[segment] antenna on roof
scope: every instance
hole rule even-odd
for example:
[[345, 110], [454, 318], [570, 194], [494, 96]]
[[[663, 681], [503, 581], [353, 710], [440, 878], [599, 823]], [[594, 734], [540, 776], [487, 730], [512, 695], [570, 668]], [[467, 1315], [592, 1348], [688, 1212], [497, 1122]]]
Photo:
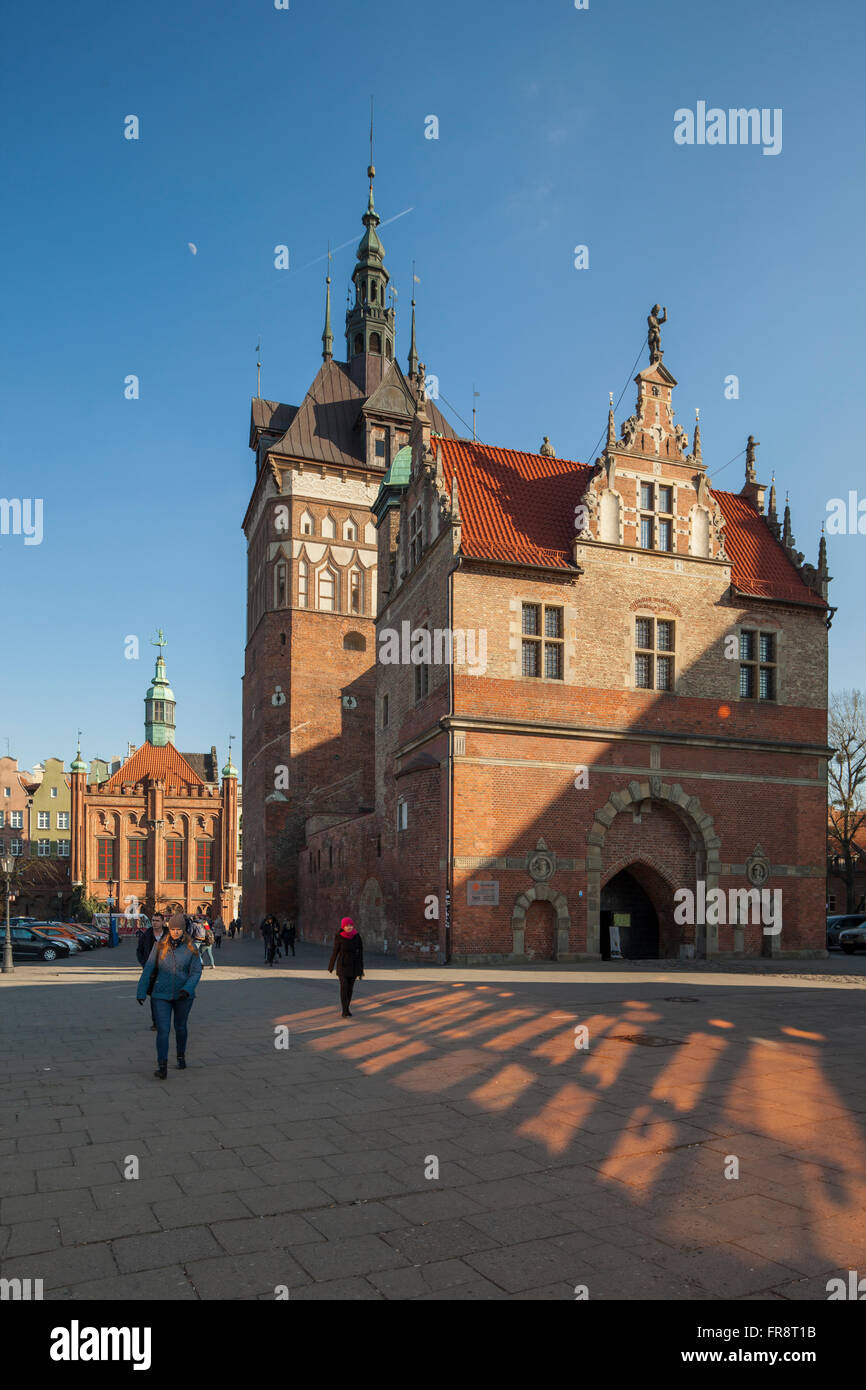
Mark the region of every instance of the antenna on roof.
[[477, 437], [476, 432], [476, 407], [474, 403], [475, 399], [480, 398], [480, 393], [475, 389], [474, 382], [473, 385], [473, 396], [472, 425], [472, 433], [473, 441], [476, 441]]
[[259, 360], [257, 360], [257, 398], [261, 398], [261, 362], [260, 358], [261, 352], [261, 333], [256, 346], [256, 353]]

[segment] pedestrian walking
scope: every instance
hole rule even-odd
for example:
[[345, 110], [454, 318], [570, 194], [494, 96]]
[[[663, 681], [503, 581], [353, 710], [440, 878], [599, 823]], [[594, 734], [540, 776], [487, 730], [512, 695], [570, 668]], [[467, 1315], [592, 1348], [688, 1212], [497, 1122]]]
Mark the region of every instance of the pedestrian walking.
[[[140, 965], [144, 967], [154, 946], [165, 934], [166, 928], [164, 914], [154, 911], [150, 927], [139, 933], [136, 945], [136, 954]], [[151, 996], [151, 1031], [157, 1031], [157, 1021]]]
[[225, 928], [221, 914], [218, 914], [212, 925], [212, 931], [214, 939], [214, 946], [220, 950]]
[[332, 955], [328, 967], [329, 974], [335, 969], [340, 982], [340, 993], [343, 1017], [352, 1017], [349, 1007], [356, 980], [363, 977], [363, 942], [351, 918], [346, 917], [342, 919], [340, 930], [336, 933]]
[[188, 1034], [188, 1018], [202, 971], [201, 961], [193, 943], [185, 928], [184, 914], [176, 913], [169, 921], [167, 930], [153, 948], [139, 979], [136, 996], [140, 1005], [150, 995], [157, 1025], [156, 1045], [158, 1066], [154, 1074], [159, 1079], [167, 1079], [167, 1062], [172, 1018], [174, 1022], [178, 1069], [184, 1069]]
[[294, 921], [288, 918], [282, 929], [281, 937], [284, 953], [288, 959], [289, 948], [293, 957], [295, 956], [295, 945], [296, 933]]
[[273, 965], [273, 961], [276, 948], [279, 927], [277, 921], [273, 914], [267, 914], [261, 924], [260, 931], [264, 942], [265, 958], [266, 963]]
[[203, 959], [206, 953], [209, 956], [211, 967], [215, 969], [215, 963], [213, 955], [213, 949], [215, 937], [213, 932], [205, 919], [196, 925], [196, 930], [199, 934], [199, 955]]

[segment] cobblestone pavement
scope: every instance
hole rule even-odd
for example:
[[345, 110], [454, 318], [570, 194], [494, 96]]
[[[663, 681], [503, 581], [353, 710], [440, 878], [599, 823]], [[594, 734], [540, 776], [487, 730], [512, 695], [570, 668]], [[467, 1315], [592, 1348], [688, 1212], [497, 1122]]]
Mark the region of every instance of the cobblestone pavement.
[[473, 969], [409, 968], [371, 957], [350, 1018], [343, 1021], [323, 948], [300, 944], [297, 958], [266, 968], [258, 942], [226, 942], [204, 975], [190, 1020], [189, 1068], [158, 1082], [148, 1012], [133, 1000], [138, 970], [130, 942], [61, 964], [20, 965], [0, 982], [3, 1035], [0, 1075], [0, 1276], [43, 1279], [46, 1299], [273, 1299], [280, 1288], [292, 1299], [574, 1299], [579, 1284], [595, 1299], [825, 1299], [827, 1279], [866, 1266], [866, 1080], [863, 1058], [866, 964], [862, 957], [710, 968], [618, 963], [568, 967]]

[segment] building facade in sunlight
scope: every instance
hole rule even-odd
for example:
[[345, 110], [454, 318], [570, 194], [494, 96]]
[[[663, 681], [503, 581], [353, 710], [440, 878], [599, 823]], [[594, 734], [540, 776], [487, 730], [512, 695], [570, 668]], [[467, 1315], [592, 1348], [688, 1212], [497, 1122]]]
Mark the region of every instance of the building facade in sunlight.
[[813, 567], [795, 549], [788, 506], [779, 521], [775, 489], [758, 482], [754, 440], [747, 445], [744, 486], [736, 494], [711, 488], [697, 421], [690, 439], [674, 417], [675, 378], [664, 363], [656, 310], [650, 318], [649, 364], [637, 374], [635, 411], [618, 428], [610, 406], [604, 452], [592, 465], [558, 458], [547, 438], [535, 455], [457, 438], [429, 399], [412, 329], [407, 378], [394, 361], [393, 321], [371, 196], [355, 271], [356, 303], [347, 316], [347, 363], [333, 362], [327, 313], [324, 364], [300, 408], [254, 400], [251, 442], [257, 453], [257, 477], [245, 524], [249, 557], [247, 665], [245, 678], [246, 904], [254, 911], [297, 911], [304, 936], [327, 941], [344, 914], [352, 914], [370, 946], [420, 961], [575, 960], [604, 957], [619, 944], [626, 959], [824, 954], [828, 583], [825, 542]]
[[70, 862], [72, 885], [104, 906], [110, 893], [123, 913], [138, 906], [149, 915], [155, 910], [194, 912], [199, 906], [223, 917], [226, 924], [236, 915], [239, 893], [237, 865], [239, 777], [229, 758], [220, 776], [215, 746], [207, 753], [180, 753], [175, 746], [175, 696], [168, 682], [160, 635], [159, 651], [154, 676], [145, 698], [145, 742], [131, 750], [112, 774], [97, 782], [78, 751], [71, 767], [71, 833]]

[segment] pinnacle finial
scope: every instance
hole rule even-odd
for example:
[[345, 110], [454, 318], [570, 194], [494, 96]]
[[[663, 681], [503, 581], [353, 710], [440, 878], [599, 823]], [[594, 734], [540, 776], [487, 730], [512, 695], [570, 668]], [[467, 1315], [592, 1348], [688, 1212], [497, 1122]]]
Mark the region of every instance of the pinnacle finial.
[[612, 448], [616, 442], [616, 432], [613, 399], [613, 391], [609, 392], [609, 407], [606, 445], [608, 449]]
[[411, 379], [417, 376], [419, 363], [416, 342], [416, 325], [415, 314], [416, 302], [414, 296], [411, 301], [411, 333], [410, 350], [408, 360], [409, 374]]
[[[331, 278], [329, 273], [326, 277], [326, 307], [325, 324], [322, 339], [323, 346], [322, 357], [325, 362], [331, 361], [333, 357], [333, 334], [331, 326], [331, 317], [330, 294]], [[329, 267], [331, 255], [329, 247], [328, 253]]]
[[700, 410], [696, 406], [695, 411], [695, 425], [694, 434], [693, 455], [695, 462], [702, 463], [702, 445], [700, 425]]

